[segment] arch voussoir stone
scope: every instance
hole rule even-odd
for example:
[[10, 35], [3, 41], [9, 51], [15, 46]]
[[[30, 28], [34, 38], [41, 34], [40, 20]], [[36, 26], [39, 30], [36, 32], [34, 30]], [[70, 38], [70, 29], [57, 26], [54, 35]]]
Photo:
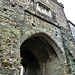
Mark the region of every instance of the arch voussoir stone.
[[[41, 32], [42, 33], [38, 33], [28, 36], [28, 37], [22, 44], [20, 50], [21, 48], [21, 57], [23, 57], [22, 64], [25, 68], [26, 66], [24, 65], [27, 65], [28, 72], [26, 72], [30, 74], [32, 71], [32, 74], [35, 74], [37, 73], [37, 75], [43, 75], [44, 72], [46, 75], [48, 74], [52, 74], [53, 71], [56, 75], [58, 74], [58, 72], [58, 70], [56, 72], [53, 70], [57, 69], [61, 68], [60, 69], [60, 71], [61, 71], [63, 70], [62, 65], [63, 64], [64, 64], [65, 59], [62, 52], [55, 42], [51, 39], [53, 38], [48, 37], [50, 36], [46, 34]], [[47, 68], [49, 64], [49, 67], [52, 72], [50, 73], [49, 71], [47, 74]], [[50, 66], [51, 64], [56, 66], [56, 68], [55, 69], [53, 67], [52, 70]], [[44, 67], [45, 69], [45, 70], [43, 73], [42, 71]], [[31, 65], [36, 65], [35, 64], [39, 66], [35, 66], [35, 67]], [[58, 65], [60, 67], [58, 68], [57, 66], [55, 65]], [[35, 73], [34, 72], [34, 68], [36, 70]], [[61, 72], [59, 73], [60, 74], [64, 74]], [[33, 63], [34, 61], [34, 64]], [[57, 63], [54, 63], [55, 62]]]

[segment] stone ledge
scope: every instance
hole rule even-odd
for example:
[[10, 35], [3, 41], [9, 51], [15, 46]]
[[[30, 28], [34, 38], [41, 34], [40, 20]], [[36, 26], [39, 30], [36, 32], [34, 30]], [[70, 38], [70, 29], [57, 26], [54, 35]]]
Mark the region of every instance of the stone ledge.
[[60, 28], [59, 24], [58, 23], [53, 21], [53, 20], [45, 18], [47, 19], [45, 19], [42, 15], [41, 17], [38, 13], [34, 13], [29, 10], [25, 9], [24, 11], [28, 13], [41, 19], [42, 20], [43, 20], [51, 24], [52, 24], [57, 27]]
[[5, 68], [3, 69], [0, 68], [0, 74], [10, 74], [15, 72], [16, 70], [16, 68], [8, 69]]

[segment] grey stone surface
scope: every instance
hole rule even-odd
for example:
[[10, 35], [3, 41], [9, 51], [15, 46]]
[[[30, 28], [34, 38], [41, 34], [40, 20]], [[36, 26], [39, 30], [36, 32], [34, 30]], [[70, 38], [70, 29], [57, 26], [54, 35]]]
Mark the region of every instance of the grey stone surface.
[[[75, 35], [74, 31], [74, 27], [72, 25], [68, 26], [68, 21], [67, 23], [66, 18], [63, 9], [63, 5], [57, 2], [57, 0], [47, 0], [46, 2], [42, 0], [41, 1], [39, 0], [33, 1], [35, 0], [0, 0], [0, 74], [3, 75], [3, 74], [1, 73], [8, 74], [9, 71], [9, 75], [20, 75], [20, 71], [21, 63], [22, 61], [23, 62], [22, 64], [24, 67], [25, 68], [27, 64], [26, 73], [30, 74], [29, 75], [33, 74], [31, 75], [66, 75], [75, 73], [74, 67], [75, 65], [75, 59], [74, 61], [75, 55], [75, 42], [73, 38], [74, 34]], [[52, 11], [51, 12], [52, 17], [49, 16], [45, 14], [40, 11], [37, 10], [37, 4], [38, 2], [43, 6]], [[28, 56], [26, 59], [25, 50], [29, 49], [28, 50]], [[32, 59], [30, 60], [29, 60], [31, 56], [32, 56], [34, 60], [34, 63]], [[21, 61], [21, 58], [19, 57], [23, 57], [23, 60]], [[32, 63], [33, 62], [32, 65], [31, 66], [31, 61]], [[33, 65], [35, 64], [36, 66]], [[31, 55], [29, 55], [30, 53]], [[36, 64], [35, 62], [36, 61]], [[14, 68], [16, 69], [13, 69]]]

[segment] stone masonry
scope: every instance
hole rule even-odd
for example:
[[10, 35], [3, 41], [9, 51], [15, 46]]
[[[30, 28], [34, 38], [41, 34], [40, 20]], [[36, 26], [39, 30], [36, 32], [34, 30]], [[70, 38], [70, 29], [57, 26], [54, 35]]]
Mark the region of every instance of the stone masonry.
[[72, 31], [71, 32], [72, 28], [67, 20], [63, 10], [64, 7], [63, 4], [57, 2], [57, 0], [0, 0], [0, 75], [21, 75], [21, 66], [23, 66], [23, 75], [75, 75], [75, 43], [74, 34], [75, 36], [74, 30]]

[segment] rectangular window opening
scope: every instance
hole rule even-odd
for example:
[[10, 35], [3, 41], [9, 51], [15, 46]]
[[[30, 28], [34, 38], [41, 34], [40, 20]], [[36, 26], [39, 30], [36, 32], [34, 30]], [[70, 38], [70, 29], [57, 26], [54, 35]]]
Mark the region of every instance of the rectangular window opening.
[[44, 6], [44, 7], [38, 3], [37, 6], [37, 10], [40, 12], [45, 13], [43, 14], [47, 15], [51, 17], [51, 10], [47, 8]]

